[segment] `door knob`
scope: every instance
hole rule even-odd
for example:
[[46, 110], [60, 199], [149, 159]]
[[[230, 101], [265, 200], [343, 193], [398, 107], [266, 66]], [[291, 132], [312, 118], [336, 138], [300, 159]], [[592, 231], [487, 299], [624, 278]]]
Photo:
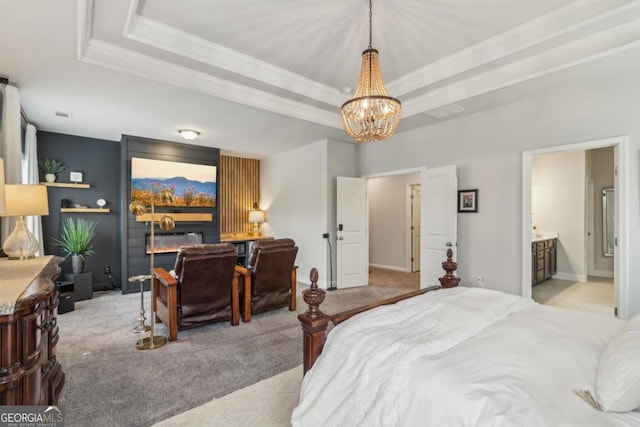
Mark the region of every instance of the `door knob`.
[[448, 247], [452, 247], [453, 246], [452, 242], [446, 242], [446, 246]]
[[337, 240], [343, 240], [343, 237], [341, 236], [337, 238], [339, 239]]

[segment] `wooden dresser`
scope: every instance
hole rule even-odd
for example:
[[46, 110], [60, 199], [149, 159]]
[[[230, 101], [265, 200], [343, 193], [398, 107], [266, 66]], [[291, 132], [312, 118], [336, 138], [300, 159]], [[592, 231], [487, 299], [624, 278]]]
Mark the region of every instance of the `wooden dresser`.
[[[65, 377], [61, 367], [56, 358], [56, 345], [59, 338], [57, 322], [58, 297], [54, 281], [60, 271], [58, 266], [64, 259], [59, 257], [53, 257], [45, 266], [34, 271], [30, 283], [25, 283], [25, 289], [16, 302], [13, 314], [0, 315], [0, 405], [56, 405]], [[7, 271], [8, 262], [22, 262], [3, 259], [0, 263], [0, 281], [7, 277], [2, 277]]]

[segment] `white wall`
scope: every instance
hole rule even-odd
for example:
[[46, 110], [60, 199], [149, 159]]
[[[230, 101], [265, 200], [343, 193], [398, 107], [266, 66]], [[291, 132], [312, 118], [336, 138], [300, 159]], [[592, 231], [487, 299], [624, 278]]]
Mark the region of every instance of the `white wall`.
[[582, 150], [577, 151], [563, 152], [537, 156], [532, 159], [532, 191], [531, 195], [532, 211], [532, 225], [536, 226], [538, 231], [553, 231], [558, 232], [557, 273], [554, 277], [565, 280], [586, 281], [587, 271], [586, 261], [585, 220], [585, 183], [586, 153]]
[[[332, 270], [335, 281], [335, 264], [330, 270], [327, 241], [322, 237], [323, 233], [330, 233], [333, 238], [332, 244], [335, 249], [335, 175], [352, 176], [355, 169], [355, 148], [354, 144], [325, 140], [317, 142], [261, 160], [260, 173], [262, 207], [268, 211], [268, 223], [263, 224], [263, 233], [277, 237], [289, 237], [295, 240], [299, 249], [296, 261], [298, 267], [298, 281], [309, 284], [309, 274], [312, 267], [317, 267], [319, 274], [319, 287], [327, 288]], [[329, 154], [332, 160], [328, 162]], [[333, 257], [335, 263], [335, 251]]]
[[370, 265], [394, 270], [407, 271], [406, 261], [408, 256], [407, 251], [407, 231], [411, 224], [407, 222], [407, 185], [420, 183], [420, 173], [410, 173], [412, 174], [394, 175], [368, 179], [367, 185], [369, 212], [369, 259]]
[[[365, 175], [422, 166], [434, 167], [457, 163], [459, 172], [459, 188], [479, 188], [479, 214], [458, 214], [458, 272], [463, 284], [473, 286], [478, 275], [485, 277], [487, 287], [521, 294], [522, 210], [522, 151], [624, 135], [628, 135], [629, 141], [628, 170], [629, 192], [628, 215], [628, 254], [640, 253], [640, 196], [637, 185], [640, 180], [638, 163], [640, 147], [640, 79], [604, 79], [598, 83], [582, 86], [574, 81], [563, 82], [567, 87], [558, 85], [550, 95], [525, 98], [521, 101], [480, 113], [466, 116], [429, 127], [401, 133], [384, 142], [360, 145], [358, 149], [359, 174]], [[628, 262], [629, 314], [640, 313], [640, 262]]]

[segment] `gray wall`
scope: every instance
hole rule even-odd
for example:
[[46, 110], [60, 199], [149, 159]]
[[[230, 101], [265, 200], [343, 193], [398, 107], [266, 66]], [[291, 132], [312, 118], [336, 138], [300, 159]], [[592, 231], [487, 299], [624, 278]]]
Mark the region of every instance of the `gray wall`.
[[[131, 158], [136, 157], [178, 162], [219, 166], [219, 149], [175, 143], [125, 135], [122, 139], [122, 153], [121, 184], [122, 204], [121, 227], [123, 231], [122, 250], [122, 269], [124, 277], [129, 277], [142, 274], [149, 274], [150, 264], [150, 256], [145, 253], [145, 243], [146, 235], [150, 233], [150, 224], [136, 221], [135, 216], [129, 211], [128, 207], [131, 202]], [[156, 213], [165, 212], [184, 212], [213, 213], [213, 222], [176, 222], [176, 228], [165, 233], [188, 232], [203, 232], [203, 243], [218, 243], [220, 238], [219, 221], [219, 203], [215, 208], [159, 207], [155, 209]], [[154, 255], [154, 266], [164, 268], [168, 271], [174, 267], [176, 257], [176, 253], [167, 253]], [[135, 292], [139, 291], [139, 284], [135, 283], [129, 285], [128, 281], [123, 281], [122, 286], [123, 293]], [[161, 234], [160, 228], [156, 226], [155, 233]], [[218, 167], [217, 172], [216, 183], [220, 172]], [[220, 196], [218, 187], [218, 201]], [[146, 288], [150, 287], [147, 282]]]
[[[48, 187], [49, 209], [50, 215], [43, 217], [43, 235], [46, 254], [61, 255], [60, 249], [52, 244], [52, 237], [58, 238], [61, 222], [68, 217], [97, 221], [94, 247], [97, 255], [85, 258], [85, 272], [94, 272], [94, 290], [109, 289], [120, 286], [122, 274], [120, 268], [121, 253], [120, 248], [120, 145], [118, 141], [101, 140], [40, 131], [37, 133], [38, 147], [38, 156], [40, 160], [50, 158], [62, 161], [66, 169], [57, 175], [57, 182], [69, 182], [69, 171], [83, 172], [83, 182], [92, 186], [88, 189]], [[69, 199], [75, 204], [97, 207], [96, 202], [99, 198], [105, 199], [111, 212], [106, 214], [92, 213], [60, 213], [60, 199]], [[63, 273], [71, 273], [70, 259], [62, 265]], [[103, 273], [106, 266], [111, 267], [113, 282]]]
[[407, 208], [407, 188], [409, 184], [420, 184], [420, 173], [414, 173], [375, 178], [371, 178], [367, 182], [369, 213], [369, 262], [372, 266], [400, 271], [408, 271], [406, 260], [411, 255], [406, 252], [408, 247], [407, 235], [410, 225], [407, 221], [409, 212]]

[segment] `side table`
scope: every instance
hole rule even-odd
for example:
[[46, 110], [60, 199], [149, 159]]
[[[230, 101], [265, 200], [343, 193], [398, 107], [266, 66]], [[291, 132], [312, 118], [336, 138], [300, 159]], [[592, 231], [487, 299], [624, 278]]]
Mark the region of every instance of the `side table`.
[[55, 281], [56, 287], [59, 294], [59, 299], [58, 314], [63, 314], [72, 311], [74, 311], [75, 307], [74, 282], [70, 281]]

